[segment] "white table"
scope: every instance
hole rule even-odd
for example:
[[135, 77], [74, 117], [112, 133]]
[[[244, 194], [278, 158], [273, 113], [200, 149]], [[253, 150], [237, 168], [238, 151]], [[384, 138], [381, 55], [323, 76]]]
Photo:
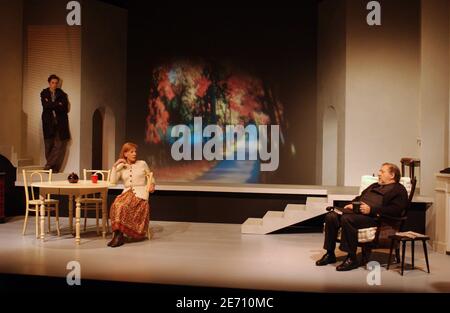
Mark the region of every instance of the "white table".
[[[76, 206], [75, 217], [76, 235], [75, 233], [76, 244], [80, 244], [80, 226], [81, 206], [80, 202], [81, 196], [89, 194], [100, 193], [102, 198], [102, 235], [104, 239], [106, 236], [107, 200], [107, 194], [110, 183], [101, 181], [93, 183], [89, 180], [80, 180], [76, 183], [70, 183], [66, 181], [38, 182], [30, 184], [34, 187], [38, 187], [40, 195], [44, 197], [48, 194], [61, 195], [69, 195], [69, 220], [70, 230], [72, 231], [73, 227], [72, 223], [73, 215], [73, 200], [75, 197]], [[44, 203], [40, 208], [40, 239], [44, 241], [44, 231], [45, 209]]]

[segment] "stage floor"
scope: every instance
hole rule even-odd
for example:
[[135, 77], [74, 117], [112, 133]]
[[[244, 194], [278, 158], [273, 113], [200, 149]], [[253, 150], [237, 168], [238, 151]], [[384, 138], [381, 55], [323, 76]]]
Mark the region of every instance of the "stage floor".
[[[425, 273], [425, 263], [421, 246], [416, 246], [416, 265], [419, 269], [407, 270], [402, 278], [396, 264], [388, 271], [382, 266], [381, 271], [381, 286], [371, 286], [367, 284], [367, 276], [370, 272], [363, 267], [349, 272], [335, 272], [335, 264], [317, 268], [314, 263], [323, 253], [322, 247], [323, 235], [319, 233], [263, 235], [242, 235], [238, 224], [222, 224], [151, 221], [154, 239], [126, 244], [118, 249], [105, 246], [108, 240], [96, 235], [93, 218], [88, 220], [88, 231], [82, 234], [81, 246], [76, 247], [74, 239], [67, 229], [68, 222], [66, 218], [62, 218], [62, 236], [58, 237], [54, 234], [47, 235], [44, 243], [34, 237], [34, 217], [29, 220], [27, 235], [22, 236], [23, 217], [16, 217], [4, 224], [0, 224], [0, 273], [8, 273], [43, 276], [65, 277], [69, 271], [66, 267], [69, 261], [78, 261], [81, 266], [81, 280], [86, 279], [197, 286], [287, 291], [330, 292], [450, 292], [450, 256], [436, 253], [429, 249], [431, 274]], [[384, 264], [387, 262], [387, 251], [374, 253], [374, 259]], [[410, 248], [407, 249], [406, 263], [410, 264]]]

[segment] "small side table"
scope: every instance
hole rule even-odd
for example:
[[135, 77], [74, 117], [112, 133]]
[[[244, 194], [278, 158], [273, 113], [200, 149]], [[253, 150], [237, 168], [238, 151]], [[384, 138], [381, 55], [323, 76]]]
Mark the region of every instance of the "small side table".
[[388, 271], [391, 263], [393, 250], [397, 242], [402, 243], [402, 248], [401, 271], [401, 275], [403, 275], [404, 269], [405, 254], [406, 246], [406, 242], [411, 242], [411, 257], [412, 269], [414, 269], [414, 253], [415, 241], [422, 240], [423, 247], [427, 268], [428, 273], [430, 273], [428, 254], [427, 250], [426, 241], [431, 238], [428, 236], [420, 236], [413, 238], [406, 236], [392, 235], [388, 237], [391, 239], [391, 243], [389, 257], [387, 267]]

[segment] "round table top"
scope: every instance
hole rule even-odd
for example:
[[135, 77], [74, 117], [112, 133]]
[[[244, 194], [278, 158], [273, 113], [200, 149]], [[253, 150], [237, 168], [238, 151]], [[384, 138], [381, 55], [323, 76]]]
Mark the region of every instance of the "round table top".
[[99, 181], [93, 184], [91, 180], [80, 180], [76, 183], [70, 183], [66, 180], [61, 180], [63, 181], [41, 182], [35, 182], [31, 183], [31, 186], [41, 188], [50, 188], [73, 189], [88, 189], [109, 188], [107, 187], [112, 186], [114, 185], [110, 183], [105, 181]]

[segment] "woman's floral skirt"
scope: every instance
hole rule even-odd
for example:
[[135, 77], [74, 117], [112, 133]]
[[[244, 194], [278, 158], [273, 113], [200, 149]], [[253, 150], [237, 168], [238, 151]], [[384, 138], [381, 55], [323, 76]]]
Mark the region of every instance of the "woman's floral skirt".
[[149, 222], [150, 207], [148, 201], [135, 196], [135, 194], [130, 190], [118, 196], [117, 196], [111, 207], [110, 214], [111, 226], [113, 231], [118, 230], [122, 232], [129, 237], [139, 239], [146, 236]]

